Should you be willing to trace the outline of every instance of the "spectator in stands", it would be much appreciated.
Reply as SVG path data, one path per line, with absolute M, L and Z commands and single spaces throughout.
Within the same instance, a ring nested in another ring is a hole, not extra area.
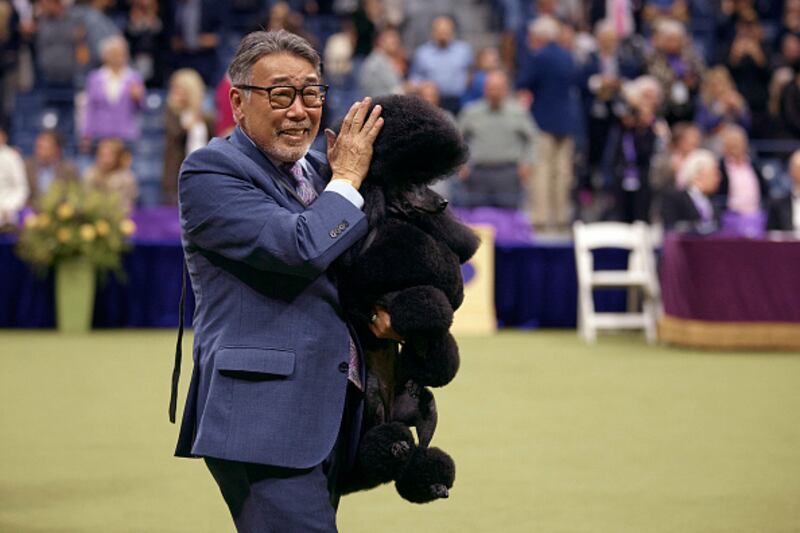
M 97 68 L 103 61 L 102 43 L 110 37 L 122 35 L 120 30 L 106 13 L 112 4 L 113 0 L 87 0 L 83 2 L 76 2 L 73 9 L 74 13 L 81 21 L 86 33 L 85 39 L 89 54 L 89 60 L 86 66 L 91 69 Z
M 72 89 L 80 67 L 87 64 L 89 60 L 89 54 L 85 39 L 86 32 L 82 22 L 65 0 L 38 0 L 39 16 L 36 21 L 36 31 L 35 44 L 37 67 L 37 72 L 40 76 L 39 80 L 41 87 Z
M 131 154 L 120 139 L 102 139 L 98 144 L 94 164 L 87 169 L 84 175 L 84 180 L 86 184 L 104 193 L 118 196 L 122 203 L 126 213 L 130 213 L 138 196 L 138 188 L 136 180 L 130 169 L 132 159 Z
M 101 49 L 104 66 L 91 72 L 87 80 L 85 117 L 82 130 L 82 139 L 84 149 L 100 139 L 109 138 L 120 138 L 129 143 L 136 141 L 140 134 L 137 117 L 144 103 L 145 89 L 140 75 L 129 66 L 128 44 L 122 36 L 112 36 L 102 42 Z
M 782 89 L 780 97 L 780 118 L 790 134 L 796 138 L 800 138 L 800 65 L 795 65 L 792 73 L 793 77 Z
M 470 45 L 455 38 L 455 25 L 452 18 L 445 16 L 435 18 L 431 27 L 431 40 L 419 47 L 414 54 L 411 65 L 409 77 L 411 81 L 431 80 L 436 84 L 439 91 L 441 101 L 440 106 L 448 110 L 453 114 L 457 114 L 461 106 L 461 98 L 467 88 L 468 74 L 473 62 L 473 53 Z
M 780 34 L 786 34 L 791 33 L 796 35 L 800 35 L 800 0 L 785 0 L 784 5 L 784 11 L 781 23 Z
M 648 72 L 660 81 L 666 99 L 665 117 L 670 124 L 684 120 L 692 120 L 694 113 L 695 100 L 705 69 L 705 63 L 693 49 L 691 41 L 683 24 L 675 20 L 663 19 L 656 24 L 653 40 L 654 49 L 648 60 Z
M 788 163 L 788 173 L 792 181 L 792 188 L 789 194 L 784 195 L 769 202 L 768 210 L 767 229 L 771 230 L 794 231 L 800 231 L 800 150 L 796 150 L 791 156 Z
M 458 122 L 463 135 L 470 148 L 470 161 L 461 174 L 465 192 L 465 204 L 470 207 L 487 206 L 515 209 L 520 207 L 523 197 L 523 185 L 529 181 L 531 175 L 535 127 L 529 115 L 515 100 L 509 99 L 509 81 L 505 72 L 495 69 L 486 75 L 483 98 L 470 104 L 461 111 Z
M 769 131 L 765 132 L 767 138 L 791 138 L 795 136 L 790 125 L 784 123 L 781 107 L 784 89 L 790 84 L 795 77 L 795 72 L 800 72 L 800 35 L 788 33 L 783 36 L 779 53 L 773 58 L 773 72 L 769 87 L 769 95 L 767 107 L 770 125 Z
M 685 24 L 690 20 L 689 4 L 688 0 L 645 0 L 642 15 L 643 22 L 648 26 L 658 22 L 660 20 L 666 18 L 678 21 Z
M 5 131 L 0 128 L 0 231 L 16 225 L 18 220 L 18 214 L 26 204 L 30 192 L 28 182 L 26 178 L 24 162 L 19 153 L 13 148 L 7 145 L 7 137 Z
M 597 44 L 597 51 L 590 54 L 587 62 L 582 68 L 581 83 L 584 111 L 587 121 L 586 127 L 588 144 L 587 157 L 587 177 L 584 181 L 584 189 L 592 189 L 592 176 L 599 171 L 611 127 L 615 122 L 613 105 L 620 97 L 621 84 L 626 80 L 635 78 L 641 73 L 640 65 L 620 53 L 619 43 L 614 23 L 610 20 L 602 20 L 595 25 L 595 36 Z
M 763 137 L 770 128 L 767 115 L 768 87 L 771 74 L 767 50 L 763 43 L 764 37 L 764 29 L 757 19 L 737 22 L 736 35 L 726 57 L 726 63 L 737 88 L 742 95 L 752 115 L 752 130 L 756 136 Z
M 462 95 L 461 103 L 462 107 L 471 102 L 478 100 L 484 96 L 484 86 L 486 78 L 489 72 L 496 70 L 500 67 L 500 58 L 498 49 L 491 46 L 483 48 L 478 52 L 474 66 L 470 74 L 466 92 Z
M 213 130 L 213 120 L 203 112 L 203 104 L 206 89 L 201 78 L 197 72 L 191 69 L 181 69 L 172 74 L 170 79 L 165 112 L 165 138 L 164 167 L 162 179 L 162 190 L 164 202 L 171 205 L 177 205 L 177 189 L 179 169 L 186 156 L 197 149 L 207 145 Z
M 219 79 L 216 48 L 220 43 L 220 34 L 223 29 L 224 18 L 228 4 L 217 0 L 175 0 L 172 15 L 172 23 L 168 26 L 167 33 L 170 37 L 170 45 L 173 55 L 173 68 L 192 68 L 199 73 L 207 86 L 215 86 Z
M 16 92 L 16 72 L 19 48 L 21 44 L 21 36 L 19 30 L 19 18 L 13 3 L 9 0 L 0 0 L 0 129 L 9 128 L 12 107 Z
M 613 186 L 615 205 L 613 218 L 625 222 L 642 221 L 649 222 L 652 197 L 650 181 L 651 162 L 658 147 L 658 120 L 657 111 L 660 105 L 660 98 L 653 99 L 648 93 L 649 77 L 642 77 L 625 85 L 623 91 L 625 104 L 618 123 L 610 132 L 609 141 L 610 173 L 613 178 Z M 656 88 L 658 82 L 653 82 Z
M 354 44 L 353 56 L 357 57 L 366 57 L 371 51 L 378 32 L 378 28 L 382 26 L 384 17 L 382 4 L 380 0 L 359 0 L 357 8 L 347 22 L 347 31 L 351 34 Z
M 128 20 L 125 29 L 125 36 L 130 45 L 130 50 L 132 67 L 140 74 L 147 87 L 164 87 L 165 53 L 167 42 L 162 21 L 159 15 L 159 7 L 158 0 L 132 0 Z
M 720 197 L 725 199 L 725 206 L 728 211 L 741 215 L 753 215 L 759 212 L 767 193 L 766 184 L 760 172 L 753 164 L 749 156 L 749 143 L 746 131 L 739 126 L 728 125 L 722 133 L 722 157 L 720 163 L 721 180 L 719 190 Z
M 362 64 L 359 74 L 358 81 L 359 89 L 364 96 L 377 96 L 391 94 L 401 94 L 403 90 L 403 80 L 405 72 L 405 65 L 403 61 L 398 61 L 397 58 L 405 55 L 398 32 L 392 28 L 387 28 L 382 30 L 377 34 L 373 48 Z
M 570 195 L 574 180 L 573 164 L 575 125 L 578 119 L 578 111 L 573 94 L 577 89 L 577 71 L 570 52 L 559 45 L 560 25 L 553 17 L 545 16 L 534 20 L 530 27 L 530 39 L 531 49 L 520 71 L 517 86 L 523 98 L 531 102 L 530 109 L 540 131 L 537 140 L 536 156 L 537 170 L 529 191 L 533 197 L 528 202 L 532 222 L 538 230 L 566 230 L 571 219 L 571 208 Z
M 77 181 L 79 177 L 76 167 L 69 161 L 63 160 L 61 134 L 54 130 L 47 130 L 40 133 L 36 138 L 33 156 L 26 160 L 25 164 L 30 194 L 29 199 L 29 204 L 34 204 L 38 199 L 40 195 L 45 193 L 54 181 Z
M 230 89 L 232 85 L 229 75 L 226 73 L 217 86 L 214 97 L 216 114 L 214 129 L 214 135 L 218 137 L 224 137 L 232 132 L 236 124 L 230 102 L 229 95 Z
M 660 152 L 656 156 L 651 164 L 651 184 L 655 191 L 667 191 L 673 188 L 684 189 L 688 184 L 678 182 L 677 178 L 685 160 L 689 154 L 703 145 L 703 133 L 694 123 L 680 122 L 672 125 L 670 140 L 667 149 Z
M 750 113 L 746 101 L 738 91 L 727 69 L 723 66 L 718 66 L 709 70 L 702 81 L 700 97 L 698 101 L 695 117 L 696 122 L 708 137 L 712 146 L 716 146 L 717 142 L 716 136 L 728 125 L 734 124 L 747 128 L 750 124 Z
M 698 149 L 688 155 L 681 170 L 683 176 L 682 180 L 689 185 L 683 190 L 674 190 L 663 199 L 661 216 L 665 230 L 693 230 L 705 233 L 715 230 L 719 224 L 719 210 L 710 199 L 717 192 L 720 182 L 719 166 L 715 155 L 708 150 Z

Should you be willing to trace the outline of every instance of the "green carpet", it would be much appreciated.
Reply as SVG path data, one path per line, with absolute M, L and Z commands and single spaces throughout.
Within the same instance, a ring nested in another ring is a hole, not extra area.
M 391 486 L 344 498 L 339 512 L 342 532 L 611 532 L 799 532 L 800 526 L 800 355 L 790 353 L 774 354 L 697 352 L 646 346 L 638 336 L 605 336 L 594 348 L 583 345 L 572 331 L 559 332 L 505 333 L 491 338 L 461 338 L 463 368 L 453 384 L 436 393 L 441 417 L 435 443 L 453 455 L 459 468 L 451 499 L 419 507 L 402 501 Z M 168 391 L 174 336 L 172 332 L 99 332 L 87 337 L 63 337 L 54 333 L 0 331 L 0 532 L 221 532 L 234 531 L 213 480 L 199 461 L 171 458 L 177 428 L 167 422 Z M 182 403 L 190 368 L 184 367 Z

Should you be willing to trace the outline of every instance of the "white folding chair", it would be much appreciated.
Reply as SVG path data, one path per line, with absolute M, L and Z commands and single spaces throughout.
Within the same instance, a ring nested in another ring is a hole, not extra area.
M 649 226 L 641 221 L 630 224 L 615 222 L 605 222 L 586 224 L 577 220 L 573 225 L 575 253 L 578 284 L 578 333 L 588 342 L 595 342 L 598 329 L 643 329 L 648 343 L 654 343 L 657 337 L 657 319 L 661 309 L 659 284 L 656 273 L 655 259 Z M 623 313 L 595 312 L 593 289 L 628 288 L 628 311 Z M 617 248 L 630 250 L 627 270 L 594 270 L 593 251 L 602 248 Z M 638 298 L 641 294 L 641 310 L 638 309 Z

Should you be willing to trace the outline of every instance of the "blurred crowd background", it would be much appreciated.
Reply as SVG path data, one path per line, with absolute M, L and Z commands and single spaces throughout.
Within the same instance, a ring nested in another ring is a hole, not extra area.
M 639 220 L 704 231 L 734 219 L 748 227 L 791 230 L 800 226 L 800 0 L 80 0 L 0 0 L 0 226 L 13 230 L 21 215 L 56 180 L 78 180 L 122 197 L 128 209 L 175 204 L 178 169 L 186 154 L 233 129 L 225 70 L 243 34 L 258 29 L 283 29 L 305 36 L 323 55 L 328 94 L 323 127 L 339 118 L 354 100 L 366 95 L 415 94 L 442 107 L 461 128 L 472 150 L 468 165 L 438 185 L 457 207 L 505 210 L 526 215 L 538 233 L 565 233 L 573 220 Z

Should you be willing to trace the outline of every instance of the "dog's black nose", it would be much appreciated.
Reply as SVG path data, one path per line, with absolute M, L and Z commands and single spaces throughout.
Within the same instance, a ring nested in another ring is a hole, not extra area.
M 439 203 L 439 210 L 440 212 L 445 210 L 449 203 L 447 199 L 442 198 Z

